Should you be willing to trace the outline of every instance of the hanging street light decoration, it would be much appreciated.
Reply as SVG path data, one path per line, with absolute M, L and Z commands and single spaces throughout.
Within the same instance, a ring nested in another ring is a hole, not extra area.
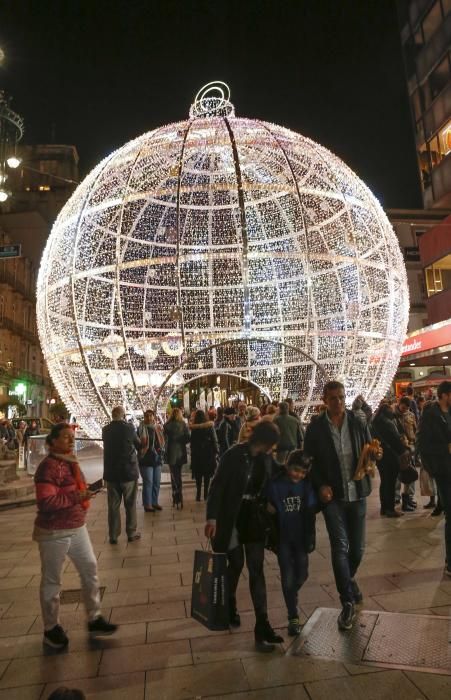
M 344 380 L 349 400 L 361 392 L 373 407 L 384 395 L 396 370 L 408 320 L 408 296 L 406 272 L 397 239 L 378 201 L 353 171 L 324 147 L 288 129 L 259 120 L 236 117 L 228 87 L 222 82 L 207 84 L 196 96 L 187 120 L 146 133 L 105 158 L 84 180 L 59 214 L 45 249 L 39 274 L 37 315 L 41 341 L 52 379 L 64 401 L 90 435 L 97 436 L 113 405 L 123 403 L 131 413 L 149 405 L 174 369 L 178 387 L 200 375 L 237 375 L 262 387 L 274 398 L 294 396 L 307 417 L 321 401 L 322 374 Z M 166 400 L 175 387 L 173 377 L 162 394 Z M 70 362 L 75 341 L 81 361 Z M 70 310 L 61 311 L 64 299 L 70 299 Z M 202 356 L 189 360 L 202 348 Z
M 9 198 L 10 194 L 7 183 L 8 177 L 8 167 L 13 169 L 19 167 L 21 160 L 16 154 L 17 145 L 20 141 L 24 132 L 24 123 L 22 117 L 12 110 L 10 106 L 10 99 L 6 97 L 4 92 L 0 90 L 0 203 L 4 202 Z

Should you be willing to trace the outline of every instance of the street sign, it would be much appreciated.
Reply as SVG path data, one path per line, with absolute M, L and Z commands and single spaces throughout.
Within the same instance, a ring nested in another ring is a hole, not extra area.
M 7 258 L 12 258 L 21 257 L 21 244 L 11 244 L 9 245 L 0 245 L 0 259 Z

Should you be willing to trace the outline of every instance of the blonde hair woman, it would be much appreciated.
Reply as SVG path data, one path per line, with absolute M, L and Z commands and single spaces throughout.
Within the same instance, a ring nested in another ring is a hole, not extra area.
M 251 435 L 254 428 L 261 419 L 260 411 L 258 407 L 253 406 L 249 406 L 246 411 L 245 416 L 245 421 L 242 426 L 240 431 L 239 436 L 238 442 L 240 443 L 248 441 Z

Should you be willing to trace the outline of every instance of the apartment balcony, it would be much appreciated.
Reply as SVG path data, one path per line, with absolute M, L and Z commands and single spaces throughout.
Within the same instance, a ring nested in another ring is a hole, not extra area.
M 414 28 L 420 17 L 425 13 L 429 6 L 431 6 L 433 0 L 412 0 L 409 4 L 409 11 L 410 23 Z
M 451 153 L 442 160 L 442 162 L 433 168 L 431 173 L 432 193 L 432 200 L 430 203 L 425 201 L 425 207 L 444 208 L 451 208 Z
M 12 289 L 20 294 L 28 301 L 34 304 L 36 303 L 36 299 L 35 295 L 34 290 L 28 289 L 22 282 L 18 281 L 12 273 L 4 269 L 0 271 L 0 283 L 9 285 Z
M 427 111 L 423 113 L 424 133 L 417 134 L 417 145 L 420 146 L 424 141 L 429 139 L 449 120 L 451 113 L 451 80 L 446 88 L 439 94 Z
M 451 289 L 447 289 L 429 297 L 427 301 L 427 306 L 428 322 L 430 325 L 436 323 L 447 320 L 451 317 Z
M 447 16 L 429 41 L 425 45 L 419 53 L 416 59 L 417 72 L 418 82 L 421 83 L 446 52 L 451 44 L 451 12 Z
M 39 340 L 37 334 L 33 333 L 33 332 L 23 328 L 22 326 L 11 319 L 5 316 L 0 320 L 0 329 L 6 329 L 14 334 L 19 336 L 23 338 L 29 342 L 36 345 L 39 344 Z

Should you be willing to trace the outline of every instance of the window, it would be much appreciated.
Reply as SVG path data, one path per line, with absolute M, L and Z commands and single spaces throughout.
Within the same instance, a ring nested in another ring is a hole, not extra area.
M 441 1 L 437 0 L 434 4 L 429 12 L 426 16 L 422 23 L 423 33 L 425 43 L 427 43 L 438 28 L 442 21 L 442 16 L 440 2 Z
M 438 136 L 435 136 L 429 143 L 429 148 L 432 167 L 433 168 L 441 162 L 442 158 L 439 142 Z
M 439 144 L 442 155 L 444 156 L 448 155 L 451 151 L 451 120 L 449 120 L 447 124 L 442 129 L 439 134 Z
M 425 269 L 427 295 L 429 297 L 435 294 L 451 288 L 451 254 L 450 254 L 435 262 Z
M 412 105 L 415 118 L 415 121 L 418 121 L 420 119 L 423 112 L 422 102 L 420 89 L 417 89 L 412 95 Z
M 447 155 L 451 152 L 451 119 L 434 138 L 429 141 L 428 143 L 432 168 L 439 164 L 443 159 Z
M 429 84 L 432 101 L 446 87 L 450 79 L 449 57 L 447 55 L 430 74 L 429 79 Z
M 423 143 L 418 150 L 419 168 L 420 168 L 422 184 L 423 188 L 429 187 L 431 180 L 431 168 L 428 149 L 427 144 Z

